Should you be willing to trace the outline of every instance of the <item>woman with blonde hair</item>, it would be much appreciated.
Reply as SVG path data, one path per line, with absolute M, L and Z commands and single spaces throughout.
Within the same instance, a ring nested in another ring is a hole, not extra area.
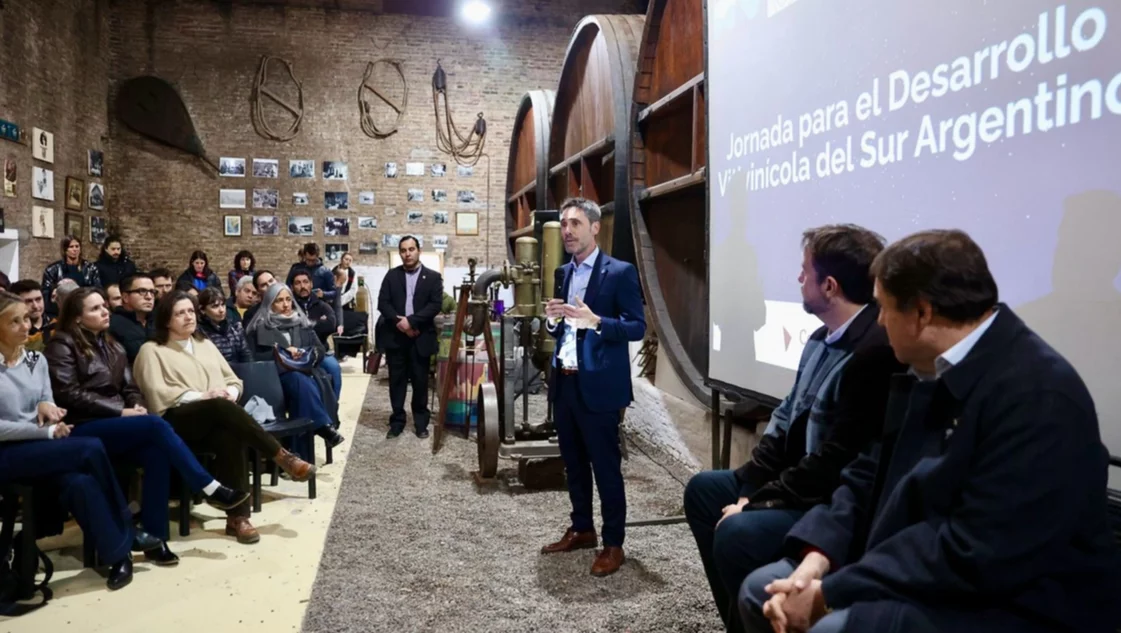
M 133 365 L 137 382 L 152 412 L 163 417 L 191 447 L 216 453 L 215 469 L 217 478 L 229 485 L 248 485 L 248 467 L 245 448 L 249 447 L 270 458 L 295 481 L 306 481 L 315 471 L 315 467 L 287 451 L 237 403 L 243 391 L 243 383 L 235 374 L 217 347 L 197 330 L 197 304 L 186 292 L 174 291 L 160 301 L 155 312 L 155 340 L 144 343 Z M 256 543 L 260 535 L 249 521 L 250 503 L 244 503 L 227 511 L 226 534 L 237 537 L 240 543 Z

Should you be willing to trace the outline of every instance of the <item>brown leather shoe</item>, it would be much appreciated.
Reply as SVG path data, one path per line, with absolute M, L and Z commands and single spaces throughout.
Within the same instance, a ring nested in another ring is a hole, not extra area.
M 273 461 L 290 476 L 293 481 L 301 482 L 306 481 L 316 472 L 316 467 L 284 449 L 280 449 L 280 451 L 273 457 Z
M 580 549 L 595 548 L 598 543 L 597 535 L 595 531 L 581 532 L 574 532 L 570 527 L 565 533 L 561 540 L 544 546 L 541 551 L 542 554 L 568 552 Z
M 244 544 L 250 544 L 257 543 L 260 539 L 260 534 L 251 524 L 248 517 L 241 516 L 227 517 L 227 524 L 225 530 L 226 535 L 235 536 L 238 542 Z
M 607 546 L 597 554 L 597 556 L 591 568 L 591 574 L 595 576 L 601 577 L 609 575 L 617 571 L 625 561 L 625 556 L 622 548 L 614 546 Z

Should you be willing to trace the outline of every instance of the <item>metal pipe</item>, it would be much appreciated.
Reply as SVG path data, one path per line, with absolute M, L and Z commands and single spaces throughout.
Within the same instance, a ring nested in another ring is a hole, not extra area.
M 488 314 L 489 308 L 489 300 L 488 293 L 490 286 L 501 280 L 503 274 L 501 269 L 488 269 L 479 275 L 472 288 L 471 297 L 469 301 L 468 310 L 469 321 L 464 325 L 464 331 L 471 336 L 480 336 L 489 322 Z

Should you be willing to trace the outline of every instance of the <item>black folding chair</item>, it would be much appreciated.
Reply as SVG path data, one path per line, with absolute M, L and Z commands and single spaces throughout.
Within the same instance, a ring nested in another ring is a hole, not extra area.
M 0 565 L 8 566 L 7 551 L 13 550 L 12 567 L 16 581 L 13 599 L 17 601 L 29 600 L 38 592 L 43 593 L 43 602 L 36 605 L 23 605 L 0 603 L 0 615 L 14 616 L 24 614 L 45 604 L 54 596 L 48 584 L 53 574 L 53 566 L 48 558 L 42 555 L 36 544 L 36 529 L 33 486 L 20 483 L 0 485 L 0 550 L 3 556 Z M 35 579 L 40 559 L 45 565 L 45 579 L 40 583 L 36 583 Z M 15 520 L 21 509 L 22 502 L 21 529 L 17 536 L 15 532 Z
M 272 409 L 275 419 L 260 426 L 279 440 L 291 437 L 306 441 L 311 451 L 311 457 L 314 462 L 315 445 L 314 421 L 307 418 L 289 418 L 279 374 L 274 361 L 258 361 L 249 363 L 230 363 L 231 367 L 244 384 L 243 403 L 254 396 L 262 398 Z M 252 491 L 254 511 L 261 511 L 261 476 L 259 467 L 261 460 L 270 461 L 272 456 L 262 456 L 250 448 L 253 476 Z M 310 499 L 316 499 L 316 477 L 314 472 L 308 480 L 308 493 Z M 277 485 L 276 465 L 272 464 L 272 485 Z

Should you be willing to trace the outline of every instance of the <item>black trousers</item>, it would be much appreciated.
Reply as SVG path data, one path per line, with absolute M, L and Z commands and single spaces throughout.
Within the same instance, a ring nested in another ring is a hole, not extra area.
M 249 490 L 249 471 L 246 447 L 252 447 L 266 458 L 273 458 L 281 448 L 279 442 L 259 425 L 242 407 L 228 400 L 215 398 L 190 403 L 168 409 L 162 416 L 192 450 L 213 452 L 217 457 L 212 473 L 220 483 L 236 489 Z M 251 511 L 250 500 L 227 511 L 227 516 L 249 516 Z
M 392 411 L 389 422 L 390 430 L 402 431 L 406 425 L 405 398 L 408 385 L 412 386 L 411 408 L 415 427 L 418 433 L 427 429 L 429 423 L 430 413 L 428 406 L 428 382 L 431 356 L 419 354 L 415 343 L 411 342 L 402 347 L 385 350 L 388 365 Z

